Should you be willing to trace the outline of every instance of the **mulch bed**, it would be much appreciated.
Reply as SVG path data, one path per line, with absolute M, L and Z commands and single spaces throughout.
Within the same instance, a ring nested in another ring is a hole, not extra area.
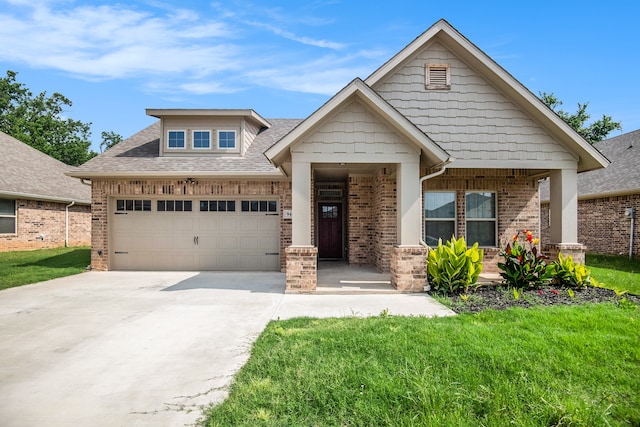
M 513 289 L 499 285 L 485 285 L 475 288 L 470 288 L 466 294 L 449 296 L 452 302 L 451 309 L 458 313 L 475 313 L 487 309 L 500 310 L 513 307 L 520 307 L 524 308 L 538 306 L 563 305 L 575 305 L 589 303 L 611 302 L 618 303 L 624 297 L 628 303 L 634 303 L 636 307 L 640 305 L 640 297 L 626 294 L 619 296 L 612 290 L 602 288 L 588 287 L 581 289 L 572 289 L 574 296 L 570 296 L 569 288 L 557 287 L 545 287 L 520 291 L 517 300 L 514 294 Z

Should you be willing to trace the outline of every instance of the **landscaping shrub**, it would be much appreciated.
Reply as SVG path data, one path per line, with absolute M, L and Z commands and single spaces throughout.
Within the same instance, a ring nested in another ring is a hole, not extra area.
M 557 260 L 553 262 L 553 280 L 556 284 L 573 287 L 585 287 L 591 284 L 590 270 L 588 269 L 582 264 L 575 263 L 571 256 L 564 257 L 560 252 Z
M 504 262 L 498 263 L 498 268 L 503 271 L 500 274 L 508 285 L 514 287 L 522 289 L 527 288 L 534 288 L 549 283 L 553 277 L 553 267 L 549 267 L 546 262 L 548 257 L 538 253 L 537 245 L 540 239 L 534 239 L 531 231 L 525 230 L 514 235 L 511 242 L 507 244 L 506 248 L 499 253 L 504 258 Z M 524 240 L 521 242 L 521 234 Z
M 471 248 L 467 248 L 467 245 L 463 237 L 457 240 L 452 235 L 452 239 L 448 241 L 443 246 L 441 238 L 439 240 L 437 248 L 432 248 L 429 252 L 427 258 L 427 272 L 430 285 L 433 291 L 441 293 L 445 293 L 466 292 L 469 286 L 477 282 L 479 275 L 482 270 L 483 250 L 478 248 L 477 241 Z

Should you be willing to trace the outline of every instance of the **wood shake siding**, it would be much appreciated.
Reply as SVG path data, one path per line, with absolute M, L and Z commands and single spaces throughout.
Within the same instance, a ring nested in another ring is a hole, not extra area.
M 242 128 L 242 136 L 238 135 L 241 140 L 237 142 L 242 144 L 242 151 L 243 155 L 244 155 L 255 138 L 260 131 L 259 127 L 244 120 Z
M 355 100 L 347 105 L 332 116 L 301 144 L 293 149 L 293 152 L 315 154 L 386 154 L 413 153 L 417 152 L 417 148 L 407 144 L 401 136 L 384 123 L 382 119 L 369 110 L 359 101 Z
M 374 85 L 373 89 L 454 157 L 461 160 L 576 160 L 573 156 L 554 140 L 516 105 L 502 94 L 440 43 L 434 42 L 409 60 L 393 74 Z M 426 90 L 425 85 L 425 67 L 427 63 L 451 64 L 451 90 Z

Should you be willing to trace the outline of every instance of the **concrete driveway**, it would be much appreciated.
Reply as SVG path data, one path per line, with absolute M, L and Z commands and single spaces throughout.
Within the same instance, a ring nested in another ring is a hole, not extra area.
M 193 424 L 200 416 L 201 406 L 224 400 L 233 375 L 247 360 L 250 346 L 270 320 L 302 316 L 320 317 L 377 315 L 386 308 L 392 315 L 449 315 L 454 314 L 423 294 L 345 295 L 306 295 L 284 294 L 284 273 L 166 272 L 89 272 L 74 276 L 2 291 L 0 297 L 0 426 L 57 426 L 80 425 L 103 426 L 179 426 Z

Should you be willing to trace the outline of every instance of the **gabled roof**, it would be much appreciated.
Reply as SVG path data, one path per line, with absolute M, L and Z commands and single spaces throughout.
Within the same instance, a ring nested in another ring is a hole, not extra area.
M 507 96 L 568 150 L 578 157 L 578 171 L 588 171 L 608 166 L 608 160 L 595 149 L 529 90 L 453 27 L 444 19 L 437 22 L 364 80 L 366 84 L 373 88 L 429 44 L 437 41 L 441 43 L 460 59 L 485 78 L 495 87 Z
M 593 144 L 599 151 L 610 160 L 611 164 L 608 168 L 578 174 L 578 195 L 580 199 L 593 198 L 629 194 L 640 194 L 640 129 Z M 544 181 L 540 187 L 540 200 L 549 201 L 549 181 Z
M 425 156 L 427 164 L 430 166 L 447 161 L 450 157 L 448 153 L 440 147 L 403 115 L 381 97 L 360 79 L 356 78 L 280 140 L 264 153 L 276 166 L 280 166 L 288 159 L 291 147 L 302 140 L 305 136 L 311 133 L 323 120 L 355 97 L 364 102 L 368 107 L 384 118 L 389 126 L 420 148 Z
M 68 175 L 82 178 L 105 177 L 175 177 L 173 178 L 224 176 L 260 177 L 277 179 L 283 177 L 282 173 L 264 157 L 263 152 L 299 123 L 301 119 L 269 119 L 270 128 L 260 132 L 249 147 L 244 157 L 215 157 L 195 156 L 183 157 L 159 156 L 160 120 L 132 136 L 124 140 L 81 166 Z
M 0 196 L 59 202 L 66 203 L 90 204 L 91 198 L 91 190 L 90 186 L 82 184 L 80 180 L 64 175 L 76 169 L 59 161 L 0 131 L 0 184 Z

